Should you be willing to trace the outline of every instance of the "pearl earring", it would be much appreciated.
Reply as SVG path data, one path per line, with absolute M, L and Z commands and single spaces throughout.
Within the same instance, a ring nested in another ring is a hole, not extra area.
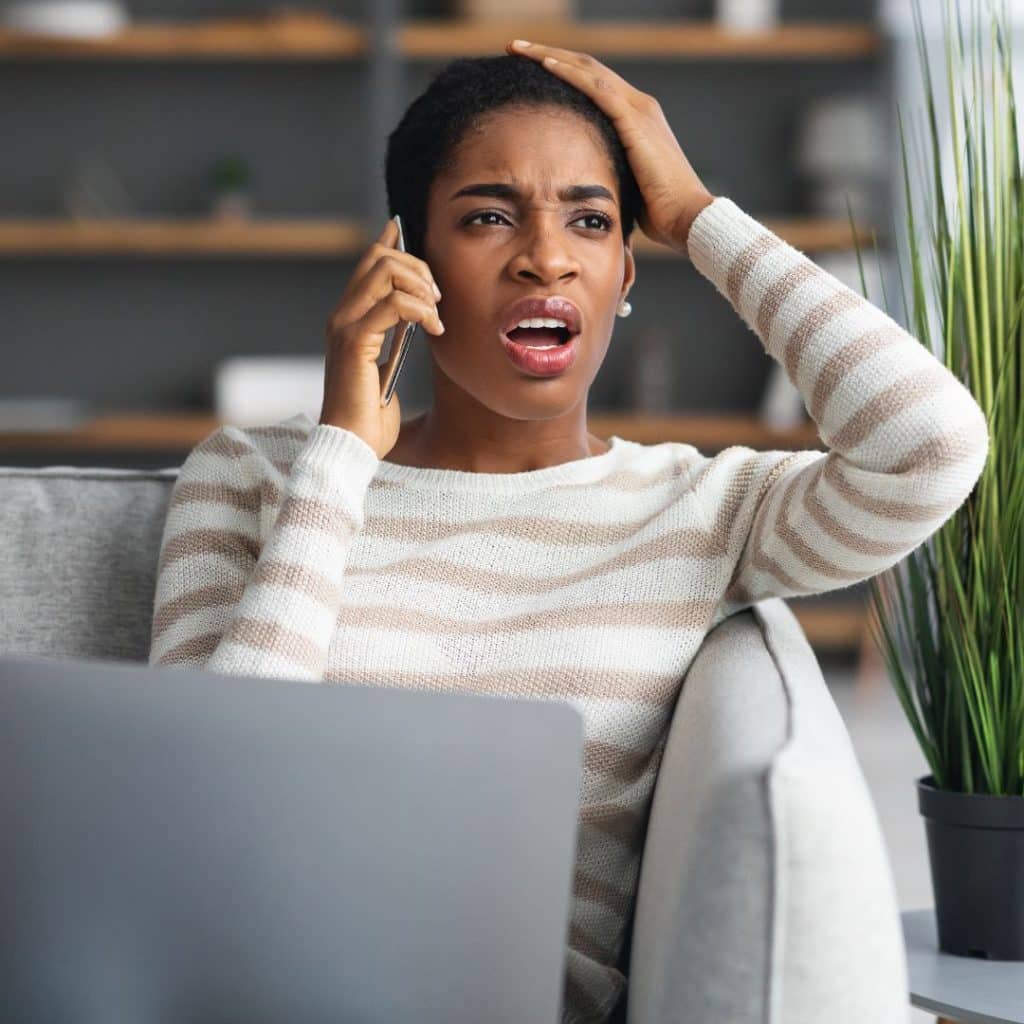
M 621 301 L 617 316 L 628 317 L 632 311 L 632 307 L 630 303 L 624 299 Z

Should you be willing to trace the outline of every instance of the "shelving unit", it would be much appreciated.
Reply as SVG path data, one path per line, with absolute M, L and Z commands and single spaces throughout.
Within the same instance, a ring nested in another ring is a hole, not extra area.
M 767 32 L 728 32 L 709 22 L 679 19 L 549 22 L 513 18 L 499 23 L 474 23 L 451 19 L 401 19 L 397 5 L 370 3 L 365 22 L 315 14 L 188 21 L 137 22 L 116 36 L 97 40 L 53 39 L 0 30 L 0 64 L 241 64 L 352 65 L 370 75 L 372 112 L 360 148 L 374 156 L 364 164 L 364 175 L 378 175 L 385 134 L 403 104 L 399 83 L 404 67 L 468 56 L 503 54 L 508 39 L 520 37 L 590 53 L 602 59 L 640 61 L 643 65 L 808 62 L 818 65 L 847 61 L 875 61 L 884 45 L 873 25 L 855 23 L 787 24 Z M 386 214 L 369 202 L 352 217 L 281 218 L 259 217 L 241 222 L 161 217 L 84 221 L 65 218 L 0 217 L 0 261 L 8 264 L 58 258 L 84 261 L 126 256 L 148 261 L 219 257 L 240 261 L 328 261 L 349 259 L 367 247 Z M 220 424 L 210 411 L 157 412 L 141 410 L 100 416 L 71 431 L 0 432 L 0 464 L 37 453 L 53 463 L 76 456 L 96 465 L 108 464 L 120 455 L 156 454 L 169 466 Z M 670 440 L 689 442 L 708 453 L 733 445 L 787 449 L 823 447 L 813 421 L 791 430 L 771 430 L 753 414 L 648 416 L 621 412 L 593 412 L 589 428 L 603 438 L 613 434 L 647 444 Z M 884 243 L 871 225 L 763 211 L 754 215 L 794 247 L 813 255 Z M 830 605 L 796 601 L 791 606 L 816 648 L 841 650 L 856 647 L 863 638 L 864 609 L 848 599 Z M 682 260 L 672 249 L 652 243 L 638 227 L 633 236 L 633 249 L 644 261 Z

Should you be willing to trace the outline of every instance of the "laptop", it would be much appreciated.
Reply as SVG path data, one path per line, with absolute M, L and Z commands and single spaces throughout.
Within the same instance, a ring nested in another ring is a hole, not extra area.
M 583 742 L 582 715 L 565 702 L 347 685 L 321 685 L 113 661 L 3 656 L 0 664 L 0 1018 L 23 1024 L 343 1024 L 365 1022 L 556 1022 L 560 1016 L 575 855 Z

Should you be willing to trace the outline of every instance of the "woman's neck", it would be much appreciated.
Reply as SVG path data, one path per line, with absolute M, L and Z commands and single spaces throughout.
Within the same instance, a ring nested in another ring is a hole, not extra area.
M 387 462 L 414 467 L 445 469 L 487 473 L 509 473 L 541 468 L 606 453 L 611 448 L 607 442 L 588 432 L 584 437 L 584 450 L 573 450 L 567 445 L 563 452 L 555 452 L 551 461 L 538 462 L 535 454 L 527 461 L 520 460 L 518 464 L 503 453 L 502 457 L 491 460 L 452 450 L 442 451 L 429 443 L 428 411 L 401 423 L 398 441 L 385 457 Z

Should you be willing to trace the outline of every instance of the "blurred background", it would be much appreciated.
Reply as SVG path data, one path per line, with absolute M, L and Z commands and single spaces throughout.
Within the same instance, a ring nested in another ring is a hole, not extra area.
M 516 0 L 514 21 L 504 0 L 316 0 L 288 5 L 248 0 L 0 0 L 0 353 L 0 466 L 173 467 L 219 423 L 270 423 L 304 410 L 318 419 L 322 394 L 324 326 L 357 260 L 388 218 L 382 174 L 386 139 L 408 104 L 444 64 L 456 56 L 497 54 L 516 36 L 590 52 L 657 99 L 700 177 L 863 295 L 854 243 L 861 245 L 868 297 L 904 323 L 890 245 L 900 177 L 895 107 L 914 100 L 913 27 L 909 0 Z M 616 321 L 616 339 L 589 396 L 591 430 L 644 442 L 685 441 L 709 454 L 736 443 L 764 449 L 822 447 L 802 400 L 735 311 L 690 264 L 636 229 L 638 267 L 630 318 Z M 865 652 L 864 586 L 792 603 L 817 650 L 860 658 Z M 414 344 L 397 387 L 405 417 L 430 404 L 428 348 Z
M 520 0 L 312 1 L 285 6 L 260 0 L 0 0 L 0 467 L 63 465 L 135 468 L 173 467 L 219 423 L 270 423 L 304 411 L 318 419 L 322 390 L 324 326 L 357 260 L 388 218 L 383 181 L 384 142 L 406 107 L 444 64 L 456 56 L 500 54 L 508 38 L 522 37 L 591 53 L 659 100 L 687 156 L 712 193 L 725 195 L 862 295 L 855 244 L 861 245 L 868 297 L 905 326 L 896 225 L 904 224 L 896 107 L 916 132 L 922 127 L 921 88 L 910 0 Z M 615 324 L 616 340 L 589 396 L 590 430 L 643 442 L 685 441 L 710 454 L 736 443 L 764 449 L 823 447 L 801 399 L 734 310 L 690 264 L 637 232 L 638 278 L 630 296 L 634 314 Z M 902 908 L 932 904 L 924 837 L 912 779 L 928 771 L 865 630 L 866 586 L 790 601 L 818 656 L 862 761 L 889 844 Z M 398 388 L 405 417 L 430 404 L 427 348 L 413 345 Z M 1019 92 L 1024 90 L 1024 0 L 1011 0 Z M 942 2 L 923 0 L 925 29 L 939 61 Z

